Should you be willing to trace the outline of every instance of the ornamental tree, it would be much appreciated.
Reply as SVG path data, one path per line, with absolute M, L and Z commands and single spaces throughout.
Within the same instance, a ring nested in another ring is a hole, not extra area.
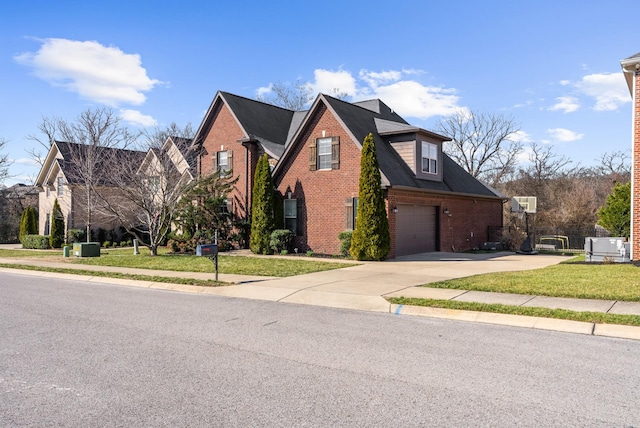
M 65 241 L 65 230 L 64 217 L 57 199 L 55 199 L 51 215 L 51 228 L 50 232 L 49 241 L 51 248 L 60 248 Z
M 381 185 L 381 176 L 373 137 L 371 133 L 363 140 L 361 160 L 361 167 L 359 183 L 359 191 L 358 208 L 356 220 L 356 226 L 352 234 L 350 252 L 352 258 L 359 260 L 384 260 L 390 251 L 390 239 L 389 228 L 383 193 Z
M 598 224 L 608 230 L 612 235 L 620 237 L 630 237 L 630 231 L 631 195 L 631 182 L 624 184 L 617 183 L 614 187 L 612 193 L 608 196 L 604 206 L 602 206 L 598 212 Z
M 34 234 L 38 233 L 36 214 L 35 208 L 31 206 L 27 206 L 24 210 L 21 216 L 19 238 L 21 242 L 25 235 Z
M 255 174 L 252 195 L 250 247 L 251 251 L 257 254 L 270 254 L 270 236 L 275 228 L 275 197 L 273 181 L 267 155 L 265 153 L 258 161 Z

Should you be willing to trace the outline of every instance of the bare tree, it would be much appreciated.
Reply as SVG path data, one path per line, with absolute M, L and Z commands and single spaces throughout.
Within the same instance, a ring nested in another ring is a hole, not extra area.
M 271 95 L 265 96 L 257 96 L 258 100 L 266 103 L 285 108 L 290 110 L 299 111 L 303 110 L 313 99 L 313 91 L 309 83 L 298 80 L 294 84 L 289 84 L 281 82 L 277 82 L 271 85 Z
M 129 129 L 122 125 L 120 119 L 111 109 L 101 108 L 84 110 L 74 121 L 68 121 L 58 118 L 44 118 L 38 127 L 48 140 L 46 141 L 30 135 L 31 139 L 38 142 L 42 148 L 48 148 L 55 141 L 59 141 L 61 150 L 65 151 L 63 155 L 67 164 L 67 179 L 74 189 L 75 196 L 83 199 L 83 218 L 86 228 L 87 243 L 91 241 L 91 228 L 96 212 L 101 207 L 96 204 L 96 193 L 99 187 L 110 186 L 109 179 L 112 173 L 110 169 L 110 161 L 118 157 L 117 152 L 131 146 L 140 134 L 132 133 Z M 44 161 L 44 157 L 40 151 L 36 149 L 29 153 L 42 165 Z
M 0 185 L 1 185 L 5 182 L 3 181 L 9 177 L 9 167 L 11 164 L 8 154 L 4 153 L 0 153 Z M 0 137 L 0 152 L 1 152 L 5 149 L 8 142 L 6 139 Z
M 195 155 L 191 147 L 192 127 L 188 125 L 182 129 L 173 124 L 165 129 L 156 128 L 150 132 L 145 133 L 136 153 L 144 153 L 143 160 L 138 155 L 112 160 L 110 182 L 120 190 L 116 193 L 99 193 L 103 207 L 116 217 L 122 225 L 144 245 L 150 249 L 151 255 L 157 255 L 158 248 L 165 240 L 171 230 L 176 210 L 183 196 L 196 182 L 193 167 L 188 161 Z
M 630 180 L 631 172 L 631 158 L 628 151 L 616 151 L 614 152 L 606 152 L 598 159 L 599 163 L 595 168 L 598 173 L 603 176 L 609 176 L 615 182 L 619 182 L 624 183 Z
M 450 138 L 451 142 L 444 147 L 446 153 L 450 156 L 468 172 L 473 176 L 493 186 L 497 185 L 507 176 L 515 171 L 518 156 L 522 151 L 522 145 L 516 138 L 519 126 L 512 117 L 488 113 L 460 110 L 452 115 L 442 119 L 436 124 L 436 131 Z

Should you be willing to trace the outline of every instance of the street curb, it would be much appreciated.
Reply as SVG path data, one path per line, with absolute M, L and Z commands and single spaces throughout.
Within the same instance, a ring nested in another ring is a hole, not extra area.
M 559 319 L 495 313 L 470 311 L 462 310 L 391 304 L 390 313 L 397 315 L 406 315 L 474 322 L 555 331 L 598 336 L 636 340 L 640 340 L 640 327 L 614 324 L 600 324 Z
M 601 324 L 549 318 L 472 311 L 393 304 L 389 304 L 389 313 L 396 315 L 404 315 L 417 316 L 518 327 L 616 338 L 636 340 L 640 340 L 640 327 L 614 324 Z M 94 276 L 18 269 L 14 268 L 0 268 L 0 272 L 10 273 L 40 277 L 53 277 L 70 280 L 90 282 L 97 282 L 118 285 L 193 293 L 194 294 L 221 294 L 214 292 L 215 288 L 179 284 Z M 339 307 L 345 309 L 361 310 L 377 312 L 382 312 L 379 306 L 372 307 L 352 306 L 353 302 L 337 305 L 334 301 L 333 304 L 316 305 L 326 307 Z M 288 302 L 293 303 L 315 305 L 312 302 Z M 287 303 L 287 299 L 283 299 L 283 303 Z

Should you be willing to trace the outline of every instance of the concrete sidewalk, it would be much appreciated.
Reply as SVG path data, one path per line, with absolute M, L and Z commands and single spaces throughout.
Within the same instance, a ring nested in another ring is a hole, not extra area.
M 432 282 L 494 272 L 516 271 L 542 268 L 559 263 L 569 257 L 548 255 L 521 255 L 508 252 L 480 254 L 444 253 L 440 252 L 423 254 L 382 262 L 365 262 L 356 266 L 284 278 L 219 274 L 219 281 L 234 283 L 234 286 L 214 287 L 202 287 L 99 277 L 57 274 L 70 279 L 80 279 L 92 282 L 102 282 L 252 299 L 391 313 L 398 315 L 417 315 L 547 329 L 587 334 L 599 334 L 618 337 L 640 339 L 640 327 L 605 325 L 553 319 L 442 309 L 393 305 L 386 301 L 387 297 L 411 297 L 484 303 L 498 303 L 507 305 L 635 315 L 640 315 L 640 303 L 576 299 L 419 287 Z M 79 270 L 110 271 L 151 276 L 177 277 L 213 280 L 215 273 L 181 272 L 83 265 L 39 260 L 23 260 L 3 258 L 0 263 L 11 264 L 26 264 Z M 46 277 L 55 275 L 47 272 L 21 271 L 26 274 Z M 14 268 L 5 270 L 16 273 Z

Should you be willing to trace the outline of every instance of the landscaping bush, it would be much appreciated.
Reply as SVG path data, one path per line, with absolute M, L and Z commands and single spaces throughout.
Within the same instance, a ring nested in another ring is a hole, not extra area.
M 111 241 L 107 241 L 109 240 L 105 241 L 104 240 L 103 247 L 105 248 L 109 248 L 111 245 Z
M 82 229 L 69 229 L 67 232 L 67 243 L 72 244 L 72 243 L 81 242 L 85 242 L 86 240 L 86 231 Z
M 293 238 L 293 234 L 290 230 L 286 229 L 277 229 L 272 232 L 270 236 L 269 247 L 276 253 L 281 253 L 288 250 L 289 245 Z
M 28 249 L 49 249 L 50 247 L 49 240 L 49 236 L 37 235 L 35 234 L 23 235 L 22 242 L 23 248 Z
M 338 237 L 340 241 L 340 251 L 341 255 L 345 257 L 349 257 L 350 255 L 351 239 L 353 232 L 352 230 L 342 231 L 338 236 Z

